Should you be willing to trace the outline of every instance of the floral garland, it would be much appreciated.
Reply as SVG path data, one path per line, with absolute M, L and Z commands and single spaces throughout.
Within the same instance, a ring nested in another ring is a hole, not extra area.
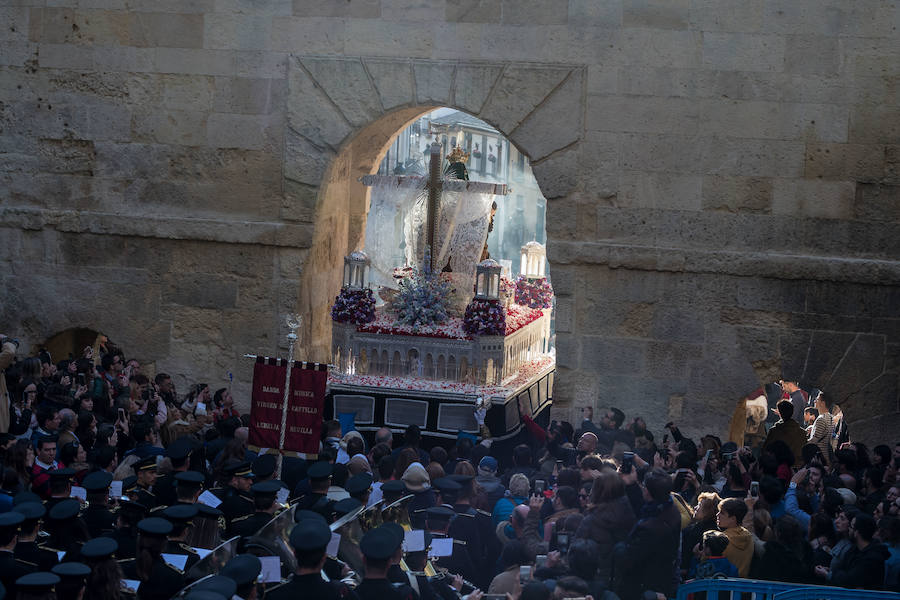
M 505 311 L 497 299 L 486 300 L 482 299 L 473 299 L 471 303 L 467 306 L 464 318 L 464 329 L 468 334 L 489 336 L 506 335 L 506 316 Z
M 405 277 L 399 282 L 399 292 L 394 304 L 397 311 L 397 322 L 403 325 L 412 326 L 414 330 L 418 327 L 427 327 L 442 323 L 448 319 L 448 307 L 450 296 L 453 291 L 450 283 L 429 272 L 422 273 L 416 271 Z M 429 258 L 426 252 L 426 265 Z
M 530 279 L 520 275 L 516 280 L 516 284 L 515 303 L 532 308 L 548 308 L 552 307 L 553 290 L 549 281 L 545 278 Z
M 347 287 L 343 287 L 338 295 L 332 308 L 331 314 L 333 321 L 341 323 L 365 324 L 375 320 L 375 300 L 371 289 L 367 288 L 361 289 L 354 289 Z

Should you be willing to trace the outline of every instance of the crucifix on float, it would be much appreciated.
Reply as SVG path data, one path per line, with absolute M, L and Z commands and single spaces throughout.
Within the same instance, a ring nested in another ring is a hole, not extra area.
M 426 209 L 425 234 L 427 247 L 432 249 L 429 267 L 433 273 L 436 268 L 435 262 L 437 257 L 434 251 L 440 217 L 442 191 L 466 192 L 497 195 L 505 195 L 509 193 L 507 184 L 499 184 L 469 181 L 468 173 L 464 164 L 468 157 L 460 146 L 455 146 L 448 156 L 449 163 L 446 169 L 441 169 L 441 143 L 433 142 L 428 148 L 429 158 L 428 177 L 416 176 L 407 176 L 365 175 L 360 180 L 364 185 L 369 186 L 399 183 L 410 180 L 420 180 L 426 193 Z M 492 226 L 493 215 L 496 210 L 495 202 L 490 214 Z

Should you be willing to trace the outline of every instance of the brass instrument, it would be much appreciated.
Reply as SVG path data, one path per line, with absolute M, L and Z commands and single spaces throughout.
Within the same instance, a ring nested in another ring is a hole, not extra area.
M 282 581 L 288 578 L 297 570 L 297 563 L 290 541 L 290 533 L 294 525 L 294 516 L 296 505 L 280 512 L 265 525 L 255 534 L 247 539 L 242 551 L 259 556 L 278 556 L 281 560 L 281 571 Z
M 399 499 L 381 510 L 381 515 L 383 522 L 392 522 L 402 526 L 405 531 L 411 531 L 412 527 L 408 510 L 408 505 L 415 496 L 411 494 Z
M 359 548 L 359 544 L 364 533 L 361 518 L 366 509 L 363 505 L 347 514 L 330 525 L 331 531 L 341 534 L 338 551 L 338 556 L 334 558 L 347 565 L 361 581 L 364 565 L 363 556 Z M 372 517 L 367 517 L 367 522 Z
M 186 581 L 195 581 L 216 573 L 233 557 L 237 554 L 237 548 L 240 538 L 236 535 L 213 550 L 205 557 L 196 563 L 185 575 Z

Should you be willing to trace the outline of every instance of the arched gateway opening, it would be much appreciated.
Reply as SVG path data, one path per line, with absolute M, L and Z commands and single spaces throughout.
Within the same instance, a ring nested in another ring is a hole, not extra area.
M 491 125 L 531 162 L 537 183 L 548 204 L 573 192 L 583 125 L 585 82 L 583 69 L 557 65 L 475 64 L 433 61 L 293 57 L 289 64 L 288 123 L 285 153 L 285 219 L 292 213 L 314 226 L 313 242 L 302 268 L 297 306 L 304 319 L 300 342 L 302 354 L 320 362 L 332 357 L 332 323 L 329 310 L 341 286 L 344 256 L 365 246 L 366 217 L 371 195 L 360 179 L 378 172 L 379 165 L 398 133 L 424 114 L 441 106 L 461 110 Z M 420 370 L 434 376 L 436 369 L 446 373 L 450 360 L 433 353 L 429 364 L 424 351 Z M 469 357 L 453 357 L 453 372 L 477 373 L 479 368 Z M 498 361 L 484 359 L 490 382 L 503 377 Z M 411 372 L 411 364 L 387 364 L 387 372 Z M 548 230 L 548 252 L 552 264 L 553 232 Z M 502 346 L 490 346 L 481 350 L 503 353 Z M 442 410 L 442 416 L 452 421 L 450 412 Z M 568 122 L 561 121 L 560 115 L 568 115 Z M 369 360 L 366 368 L 379 364 Z

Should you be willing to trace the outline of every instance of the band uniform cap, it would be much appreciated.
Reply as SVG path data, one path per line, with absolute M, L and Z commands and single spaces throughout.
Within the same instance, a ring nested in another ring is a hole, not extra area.
M 191 589 L 192 592 L 203 592 L 212 593 L 223 596 L 229 600 L 235 595 L 237 590 L 237 584 L 233 579 L 217 574 L 202 580 L 194 585 Z
M 130 500 L 126 499 L 120 499 L 118 503 L 119 509 L 121 511 L 128 511 L 137 514 L 143 515 L 147 513 L 148 509 L 144 504 Z
M 262 565 L 260 560 L 257 556 L 250 554 L 240 554 L 232 558 L 219 572 L 219 574 L 233 580 L 239 587 L 250 584 L 256 581 L 261 571 Z
M 23 576 L 17 579 L 15 583 L 18 590 L 34 594 L 42 592 L 50 592 L 56 584 L 60 582 L 60 577 L 52 572 L 35 572 Z
M 360 473 L 360 474 L 350 477 L 344 485 L 344 489 L 352 496 L 356 496 L 365 494 L 370 489 L 373 482 L 373 476 L 367 473 Z
M 29 491 L 22 491 L 14 496 L 13 501 L 13 506 L 17 506 L 24 503 L 36 502 L 37 503 L 42 503 L 42 500 L 39 495 Z
M 185 472 L 180 472 L 175 475 L 175 479 L 179 484 L 202 485 L 205 481 L 204 475 L 196 471 L 183 471 Z
M 87 558 L 98 559 L 108 557 L 112 557 L 118 549 L 118 544 L 116 540 L 108 537 L 99 537 L 88 540 L 82 547 L 80 552 L 83 557 Z
M 262 496 L 267 495 L 277 495 L 278 492 L 282 487 L 280 482 L 272 480 L 268 480 L 253 484 L 250 489 L 251 493 L 254 495 Z
M 37 520 L 45 516 L 47 511 L 44 505 L 38 502 L 26 502 L 21 504 L 17 505 L 12 508 L 12 511 L 23 515 L 24 520 Z
M 0 529 L 5 530 L 16 528 L 17 529 L 21 523 L 26 519 L 20 512 L 9 511 L 4 513 L 0 513 Z
M 270 454 L 264 454 L 254 459 L 251 466 L 253 474 L 257 478 L 266 478 L 270 477 L 274 474 L 276 467 L 276 459 L 274 455 Z
M 382 524 L 382 526 L 392 532 L 398 539 L 401 545 L 405 537 L 405 531 L 403 527 L 399 524 L 394 522 L 386 522 Z
M 135 473 L 143 471 L 156 470 L 157 466 L 156 456 L 148 456 L 134 463 L 133 468 Z
M 359 544 L 360 550 L 365 557 L 377 560 L 383 560 L 392 557 L 400 547 L 402 541 L 391 528 L 387 528 L 382 525 L 369 531 L 364 534 Z
M 212 507 L 202 503 L 194 504 L 198 509 L 198 517 L 200 518 L 217 519 L 225 514 L 220 509 Z
M 99 492 L 108 489 L 113 479 L 113 475 L 105 471 L 96 471 L 89 474 L 83 479 L 82 486 L 89 492 Z
M 139 521 L 137 525 L 139 531 L 144 534 L 155 537 L 165 537 L 173 530 L 173 526 L 168 520 L 157 517 L 151 517 Z
M 332 475 L 333 469 L 333 465 L 325 461 L 318 461 L 310 466 L 307 471 L 307 475 L 310 480 L 319 480 L 319 481 L 327 479 Z
M 426 508 L 426 520 L 432 522 L 449 522 L 454 517 L 455 513 L 452 509 L 442 506 L 437 506 L 433 507 Z
M 327 525 L 327 521 L 323 515 L 317 512 L 310 510 L 304 509 L 295 511 L 294 518 L 295 522 L 299 523 L 306 520 L 315 520 Z
M 133 475 L 127 477 L 122 480 L 122 485 L 123 493 L 125 493 L 136 490 L 137 486 L 137 477 Z
M 343 516 L 352 512 L 361 506 L 362 506 L 362 502 L 355 498 L 349 497 L 336 502 L 333 507 L 334 512 L 341 516 Z
M 59 469 L 51 470 L 47 472 L 51 479 L 71 479 L 76 473 L 74 469 L 68 468 Z
M 190 454 L 192 450 L 192 446 L 190 440 L 185 437 L 177 439 L 170 444 L 169 445 L 166 450 L 166 456 L 175 460 L 182 460 L 187 458 Z
M 292 529 L 290 536 L 290 543 L 293 548 L 298 551 L 311 551 L 326 548 L 331 539 L 331 530 L 325 522 L 309 518 L 301 521 Z
M 87 577 L 91 572 L 91 568 L 85 564 L 80 562 L 63 562 L 52 567 L 51 572 L 62 578 L 83 579 Z
M 176 505 L 170 506 L 163 510 L 162 513 L 163 518 L 175 524 L 189 524 L 197 515 L 199 511 L 196 505 L 190 504 L 178 504 Z
M 406 493 L 408 489 L 404 481 L 399 479 L 397 480 L 390 480 L 383 483 L 381 489 L 383 494 L 397 494 L 402 495 Z
M 55 521 L 64 521 L 75 518 L 78 514 L 80 510 L 80 503 L 78 499 L 70 498 L 61 501 L 54 505 L 50 510 L 47 516 L 48 519 Z
M 460 484 L 448 477 L 437 478 L 433 483 L 433 487 L 440 492 L 458 492 L 463 488 Z
M 224 472 L 232 477 L 239 477 L 250 478 L 252 477 L 252 473 L 249 461 L 241 461 L 236 460 L 227 462 L 224 468 Z

